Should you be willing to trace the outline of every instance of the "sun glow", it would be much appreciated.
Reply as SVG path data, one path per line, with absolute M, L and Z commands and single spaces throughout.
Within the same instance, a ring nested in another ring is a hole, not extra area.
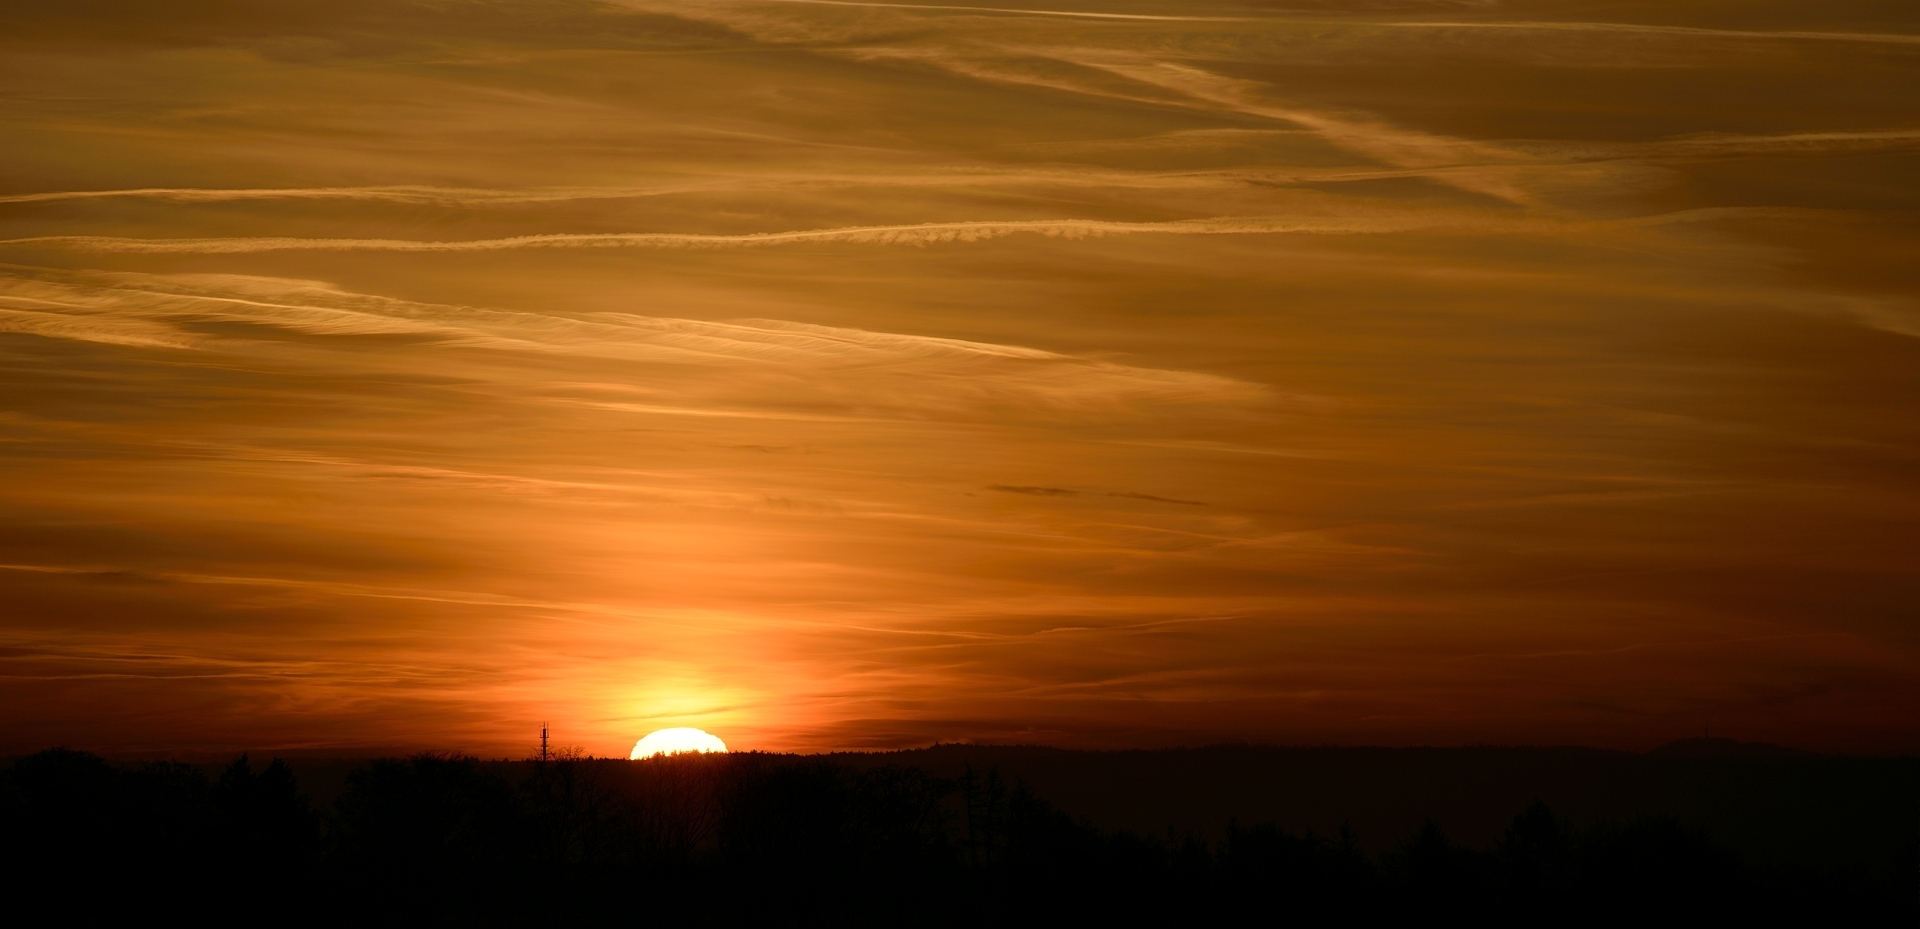
M 697 728 L 667 728 L 650 733 L 635 744 L 629 759 L 640 759 L 663 755 L 691 752 L 727 752 L 728 748 L 721 739 Z

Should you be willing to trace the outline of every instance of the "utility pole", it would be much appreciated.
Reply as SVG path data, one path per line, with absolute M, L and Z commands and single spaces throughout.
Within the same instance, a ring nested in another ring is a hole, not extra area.
M 549 760 L 548 737 L 548 724 L 543 722 L 541 730 L 541 737 L 540 760 L 543 762 Z

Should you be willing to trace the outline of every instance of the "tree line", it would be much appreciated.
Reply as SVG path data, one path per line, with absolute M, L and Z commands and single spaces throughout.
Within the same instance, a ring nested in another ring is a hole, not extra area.
M 487 923 L 546 918 L 618 918 L 719 926 L 768 920 L 800 924 L 961 926 L 1053 923 L 1133 925 L 1395 925 L 1442 919 L 1497 925 L 1580 925 L 1740 919 L 1910 920 L 1916 913 L 1913 884 L 1745 861 L 1670 818 L 1577 827 L 1538 802 L 1518 813 L 1493 848 L 1463 848 L 1430 821 L 1384 855 L 1367 854 L 1352 833 L 1295 833 L 1272 823 L 1230 823 L 1218 838 L 1105 830 L 1075 819 L 993 769 L 945 779 L 908 766 L 859 769 L 823 759 L 751 753 L 629 761 L 572 757 L 543 762 L 489 762 L 447 753 L 372 760 L 351 771 L 336 801 L 319 808 L 302 793 L 290 764 L 239 759 L 213 776 L 183 763 L 115 765 L 89 754 L 57 748 L 16 760 L 0 777 L 0 817 L 10 900 L 44 897 L 90 912 L 252 913 L 286 922 L 385 921 Z

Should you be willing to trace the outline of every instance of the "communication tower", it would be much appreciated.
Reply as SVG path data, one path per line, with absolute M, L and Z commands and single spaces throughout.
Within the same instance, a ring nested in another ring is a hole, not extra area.
M 549 760 L 548 737 L 548 724 L 543 722 L 541 730 L 541 735 L 540 760 L 544 762 Z

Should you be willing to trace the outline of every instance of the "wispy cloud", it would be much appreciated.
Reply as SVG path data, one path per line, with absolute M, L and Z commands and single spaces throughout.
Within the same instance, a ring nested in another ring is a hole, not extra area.
M 916 245 L 977 242 L 1025 233 L 1069 240 L 1131 235 L 1350 235 L 1453 230 L 1518 233 L 1628 226 L 1667 225 L 1739 217 L 1785 217 L 1808 211 L 1789 208 L 1718 207 L 1682 210 L 1616 220 L 1578 220 L 1508 216 L 1455 209 L 1368 209 L 1358 205 L 1346 216 L 1228 216 L 1166 221 L 1056 220 L 974 221 L 850 227 L 730 235 L 675 233 L 555 233 L 488 239 L 433 241 L 394 239 L 262 237 L 148 238 L 78 235 L 39 236 L 0 240 L 0 247 L 41 247 L 128 254 L 243 254 L 285 251 L 459 252 L 575 248 L 734 248 L 817 243 Z
M 649 247 L 658 248 L 717 248 L 840 242 L 859 244 L 916 245 L 979 241 L 1022 233 L 1069 239 L 1134 234 L 1227 235 L 1260 234 L 1343 234 L 1396 231 L 1426 227 L 1447 221 L 1437 217 L 1306 218 L 1250 216 L 1150 222 L 1133 222 L 1079 219 L 942 222 L 740 234 L 632 233 L 542 234 L 458 241 L 424 241 L 393 239 L 249 237 L 153 239 L 83 235 L 26 237 L 0 241 L 0 246 L 56 247 L 105 252 L 160 254 L 174 253 L 233 254 L 294 250 L 443 252 L 551 248 Z
M 423 745 L 511 752 L 541 718 L 601 751 L 662 720 L 713 728 L 747 748 L 828 748 L 1006 736 L 1105 745 L 1207 737 L 1386 743 L 1567 740 L 1643 747 L 1710 717 L 1772 738 L 1869 750 L 1907 744 L 1919 658 L 1908 644 L 1915 517 L 1914 192 L 1913 29 L 1884 4 L 1733 4 L 1656 10 L 1582 1 L 1558 23 L 1495 2 L 1250 4 L 635 0 L 611 4 L 224 4 L 201 20 L 114 0 L 111 17 L 45 3 L 0 39 L 12 66 L 0 98 L 0 544 L 0 695 L 32 713 L 0 745 Z
M 145 347 L 255 352 L 244 342 L 200 332 L 195 324 L 216 321 L 245 322 L 313 336 L 408 336 L 445 348 L 665 363 L 715 372 L 671 391 L 647 377 L 628 379 L 642 397 L 586 394 L 567 401 L 603 408 L 726 416 L 765 416 L 769 404 L 785 408 L 779 415 L 844 418 L 849 404 L 870 410 L 916 409 L 925 414 L 951 413 L 983 406 L 1040 410 L 1117 410 L 1133 404 L 1240 404 L 1264 401 L 1268 391 L 1258 385 L 1202 373 L 1145 368 L 1020 346 L 761 319 L 710 321 L 603 312 L 565 316 L 424 303 L 351 293 L 320 282 L 251 276 L 44 272 L 35 277 L 0 277 L 0 331 Z M 779 380 L 790 371 L 835 372 L 841 383 L 775 389 L 741 377 L 746 370 Z M 826 404 L 802 411 L 794 403 Z M 37 308 L 10 312 L 6 304 Z
M 1901 33 L 1850 32 L 1802 30 L 1755 30 L 1602 22 L 1501 21 L 1496 22 L 1440 21 L 1395 21 L 1378 24 L 1392 28 L 1446 30 L 1488 30 L 1540 32 L 1601 33 L 1682 37 L 1834 42 L 1909 45 L 1920 44 L 1920 35 Z
M 977 187 L 1130 188 L 1151 190 L 1234 189 L 1270 178 L 1273 169 L 1190 169 L 1174 171 L 1130 171 L 1084 167 L 1059 168 L 982 166 L 911 173 L 866 172 L 841 174 L 824 171 L 781 174 L 742 173 L 647 186 L 485 188 L 411 186 L 291 188 L 146 188 L 52 191 L 0 196 L 0 205 L 124 199 L 196 204 L 284 201 L 340 201 L 464 207 L 531 205 L 760 191 L 803 191 L 859 188 L 962 189 Z
M 1089 11 L 1070 11 L 1009 7 L 861 2 L 854 0 L 745 0 L 751 3 L 784 3 L 907 11 L 963 12 L 1021 16 L 1032 16 L 1131 22 L 1180 22 L 1233 23 L 1254 21 L 1243 17 L 1194 16 L 1143 14 L 1106 13 Z

